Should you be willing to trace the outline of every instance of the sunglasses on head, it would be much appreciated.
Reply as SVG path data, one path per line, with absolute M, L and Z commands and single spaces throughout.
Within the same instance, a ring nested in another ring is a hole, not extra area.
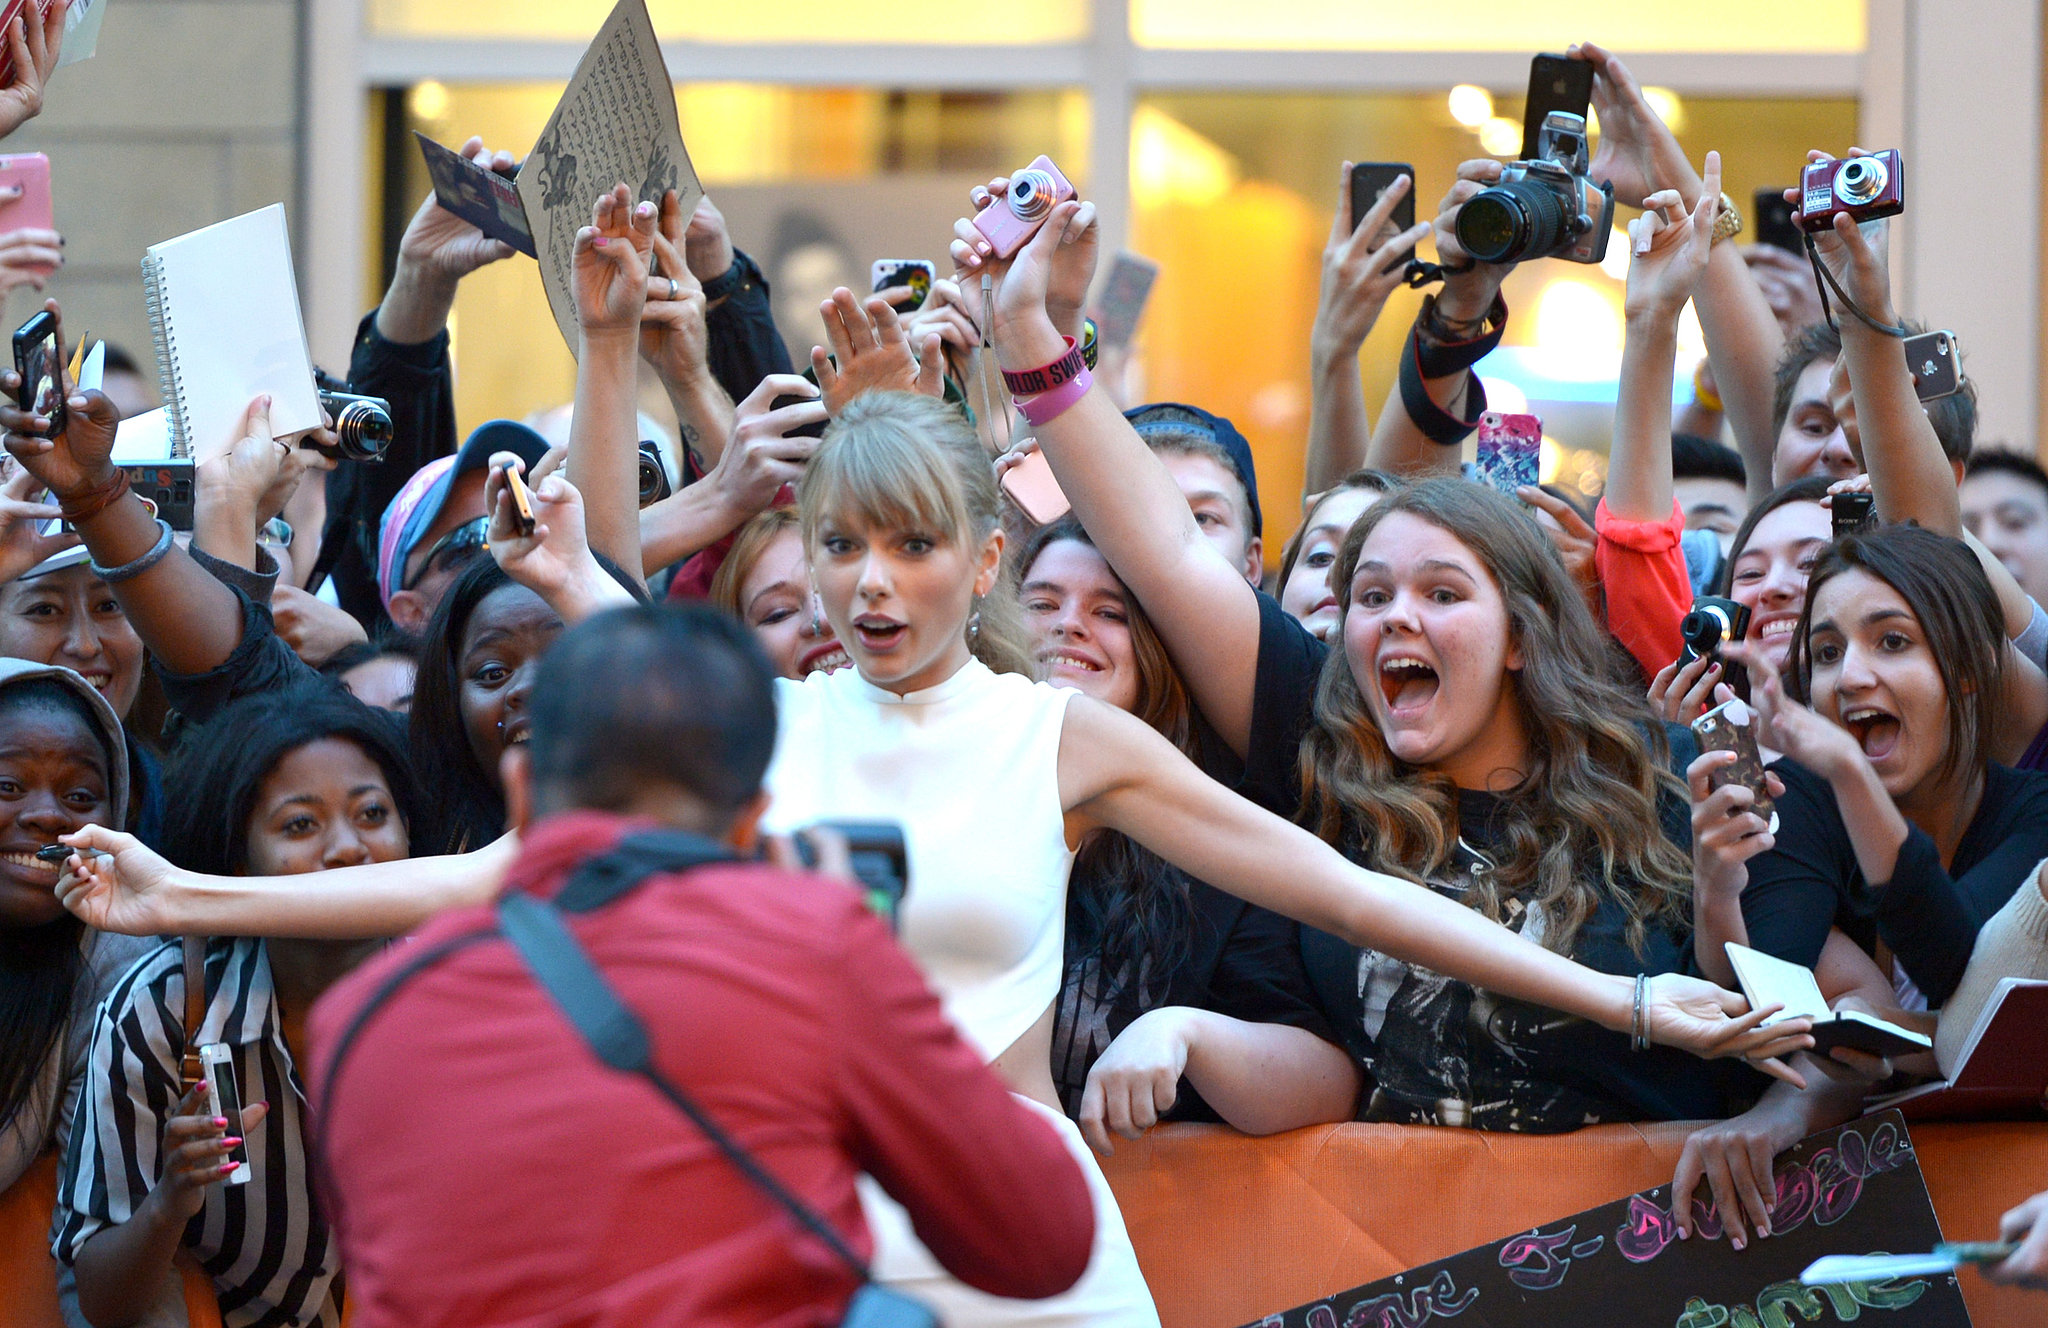
M 417 571 L 402 580 L 400 590 L 411 590 L 444 555 L 452 553 L 463 556 L 489 551 L 488 536 L 489 516 L 472 519 L 450 530 L 432 545 L 417 565 Z

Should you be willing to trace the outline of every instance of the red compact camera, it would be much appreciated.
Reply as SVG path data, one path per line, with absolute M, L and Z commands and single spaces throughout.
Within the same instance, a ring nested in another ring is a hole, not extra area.
M 1801 230 L 1810 233 L 1833 228 L 1835 216 L 1844 212 L 1857 222 L 1898 215 L 1904 208 L 1904 176 L 1902 158 L 1896 149 L 1878 153 L 1819 162 L 1807 166 L 1802 174 L 1801 197 L 1795 220 Z

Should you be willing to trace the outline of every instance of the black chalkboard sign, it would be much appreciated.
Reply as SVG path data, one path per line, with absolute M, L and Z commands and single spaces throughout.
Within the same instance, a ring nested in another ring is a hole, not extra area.
M 1942 1239 L 1903 1119 L 1890 1111 L 1813 1136 L 1778 1158 L 1771 1236 L 1737 1252 L 1720 1235 L 1720 1224 L 1696 1198 L 1694 1238 L 1679 1243 L 1666 1185 L 1401 1274 L 1268 1316 L 1254 1328 L 1590 1328 L 1800 1328 L 1855 1321 L 1859 1328 L 1967 1328 L 1970 1322 L 1954 1276 L 1907 1278 L 1813 1289 L 1799 1284 L 1799 1272 L 1822 1255 L 1926 1252 Z

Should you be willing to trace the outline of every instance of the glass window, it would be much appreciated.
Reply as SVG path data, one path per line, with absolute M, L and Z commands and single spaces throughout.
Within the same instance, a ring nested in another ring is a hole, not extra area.
M 1237 0 L 1129 0 L 1132 38 L 1144 46 L 1193 49 L 1560 51 L 1583 34 L 1597 34 L 1602 45 L 1617 51 L 1808 52 L 1861 52 L 1865 43 L 1864 0 L 1808 0 L 1790 5 L 1779 0 L 1725 0 L 1713 6 L 1710 19 L 1695 7 L 1624 0 L 1581 0 L 1567 14 L 1522 0 L 1462 0 L 1457 5 L 1409 6 L 1358 3 L 1354 0 L 1292 0 L 1286 5 L 1252 6 Z
M 698 84 L 678 88 L 679 123 L 693 162 L 737 246 L 760 262 L 773 287 L 777 320 L 799 370 L 807 366 L 809 347 L 823 339 L 817 305 L 838 284 L 866 294 L 870 264 L 880 258 L 926 258 L 950 274 L 947 246 L 953 221 L 967 209 L 967 190 L 1046 151 L 1085 189 L 1089 119 L 1085 95 L 1066 89 L 999 94 Z M 567 403 L 573 395 L 574 362 L 551 317 L 532 260 L 518 257 L 488 266 L 462 282 L 451 322 L 459 424 L 464 431 L 494 417 L 520 418 Z M 401 133 L 385 134 L 372 117 L 372 178 L 380 152 L 396 154 L 383 176 L 389 197 L 370 233 L 382 237 L 387 256 L 371 271 L 388 272 L 390 248 L 430 186 L 410 132 L 413 128 L 452 147 L 477 134 L 491 147 L 523 153 L 538 136 L 562 91 L 560 84 L 424 84 L 412 87 L 400 101 Z M 657 384 L 643 382 L 642 409 L 665 429 L 674 419 Z
M 735 43 L 870 43 L 908 45 L 1063 43 L 1084 40 L 1090 32 L 1090 0 L 1035 0 L 1001 9 L 999 28 L 990 28 L 990 12 L 935 0 L 752 0 L 739 4 L 704 3 L 700 0 L 648 0 L 648 12 L 661 39 Z M 614 8 L 614 0 L 368 0 L 365 15 L 368 31 L 384 36 L 485 38 L 495 40 L 588 40 Z
M 1342 191 L 1339 166 L 1345 159 L 1400 161 L 1415 168 L 1419 218 L 1433 215 L 1461 160 L 1489 154 L 1451 114 L 1444 94 L 1321 96 L 1189 93 L 1146 97 L 1134 114 L 1131 144 L 1133 247 L 1163 267 L 1136 346 L 1140 379 L 1133 400 L 1185 400 L 1231 417 L 1254 444 L 1269 544 L 1275 552 L 1297 521 L 1309 404 L 1308 339 L 1319 296 L 1320 259 Z M 1626 242 L 1616 241 L 1604 268 L 1553 260 L 1531 263 L 1513 274 L 1504 293 L 1513 314 L 1503 348 L 1481 366 L 1499 408 L 1514 409 L 1518 391 L 1547 423 L 1553 468 L 1568 483 L 1597 483 L 1608 444 L 1620 344 Z M 1795 183 L 1806 147 L 1844 148 L 1852 139 L 1857 109 L 1851 100 L 1676 99 L 1680 140 L 1696 162 L 1712 147 L 1724 154 L 1727 193 L 1747 215 L 1754 189 Z M 1396 290 L 1366 344 L 1362 360 L 1366 403 L 1375 420 L 1391 394 L 1400 346 L 1422 294 Z M 1678 377 L 1686 382 L 1702 350 L 1694 323 L 1682 335 Z M 1519 99 L 1503 99 L 1499 112 L 1520 125 Z

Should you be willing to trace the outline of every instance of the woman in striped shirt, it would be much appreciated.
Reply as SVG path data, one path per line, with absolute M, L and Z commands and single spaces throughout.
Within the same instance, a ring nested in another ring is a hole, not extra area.
M 55 1235 L 56 1255 L 75 1267 L 80 1311 L 98 1328 L 148 1321 L 181 1246 L 210 1274 L 229 1328 L 340 1323 L 341 1283 L 336 1246 L 313 1200 L 298 1059 L 304 1053 L 302 1022 L 315 997 L 380 943 L 220 938 L 206 945 L 204 1013 L 198 1030 L 186 1030 L 182 946 L 168 942 L 145 957 L 115 987 L 97 1016 L 77 1121 L 67 1150 Z M 175 799 L 166 822 L 167 848 L 173 859 L 201 871 L 225 875 L 289 875 L 405 858 L 420 799 L 401 741 L 388 721 L 333 686 L 318 682 L 235 701 L 187 739 L 171 775 L 171 788 L 218 791 L 218 796 Z M 194 1043 L 227 1043 L 246 1109 L 232 1126 L 196 1094 L 181 1096 L 178 1066 L 189 1037 Z M 225 1185 L 231 1149 L 249 1163 L 249 1184 Z

